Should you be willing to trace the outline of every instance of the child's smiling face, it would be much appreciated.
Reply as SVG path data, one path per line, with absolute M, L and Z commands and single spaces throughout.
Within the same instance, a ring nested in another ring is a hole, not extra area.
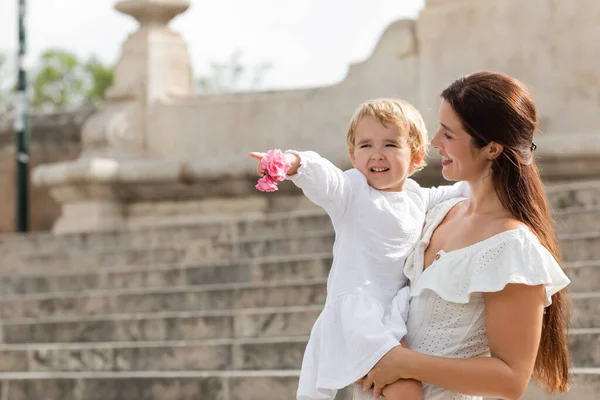
M 361 172 L 367 179 L 369 185 L 378 190 L 391 192 L 402 191 L 404 183 L 412 171 L 415 163 L 410 145 L 408 141 L 408 134 L 401 131 L 399 127 L 391 124 L 383 125 L 375 117 L 367 116 L 360 120 L 356 128 L 354 142 L 354 148 L 349 150 L 353 166 Z

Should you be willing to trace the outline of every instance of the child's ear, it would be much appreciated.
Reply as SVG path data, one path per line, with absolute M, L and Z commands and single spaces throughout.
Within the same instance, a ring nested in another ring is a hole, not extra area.
M 352 164 L 355 169 L 356 167 L 355 162 L 354 149 L 355 148 L 348 148 L 349 154 L 351 161 Z
M 413 153 L 411 161 L 412 162 L 411 169 L 412 170 L 413 170 L 422 163 L 425 156 L 425 149 L 421 149 Z

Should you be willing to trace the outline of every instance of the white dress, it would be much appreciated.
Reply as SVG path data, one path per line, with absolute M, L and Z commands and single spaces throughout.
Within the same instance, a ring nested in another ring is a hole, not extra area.
M 408 309 L 408 292 L 407 281 L 402 271 L 402 265 L 420 237 L 426 211 L 430 206 L 446 199 L 465 194 L 466 184 L 425 190 L 412 180 L 408 179 L 402 192 L 381 192 L 369 186 L 366 179 L 358 170 L 352 169 L 344 172 L 314 152 L 294 152 L 302 159 L 298 173 L 287 178 L 301 188 L 308 198 L 325 209 L 331 218 L 336 235 L 333 250 L 333 264 L 327 282 L 327 296 L 324 308 L 313 327 L 303 360 L 297 396 L 301 400 L 333 399 L 338 389 L 344 388 L 367 374 L 382 356 L 399 343 L 406 333 L 405 321 Z
M 452 358 L 465 358 L 490 356 L 485 320 L 483 293 L 500 291 L 509 283 L 533 285 L 543 284 L 546 289 L 545 307 L 551 304 L 551 296 L 568 285 L 569 280 L 551 254 L 530 230 L 523 228 L 505 231 L 490 238 L 459 250 L 447 252 L 439 251 L 440 257 L 423 272 L 424 254 L 433 232 L 449 211 L 461 199 L 454 199 L 443 203 L 431 210 L 427 216 L 423 237 L 407 260 L 404 271 L 410 281 L 411 295 L 406 339 L 408 347 L 421 353 Z M 424 383 L 424 400 L 479 400 L 483 397 L 458 394 Z

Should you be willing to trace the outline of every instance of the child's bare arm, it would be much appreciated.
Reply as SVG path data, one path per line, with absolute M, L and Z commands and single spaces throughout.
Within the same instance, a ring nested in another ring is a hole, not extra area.
M 386 400 L 423 400 L 423 388 L 421 382 L 415 380 L 409 379 L 401 379 L 383 388 L 383 394 Z
M 423 389 L 422 384 L 420 381 L 409 379 L 402 379 L 388 385 L 383 388 L 382 393 L 386 400 L 423 400 Z M 374 398 L 372 391 L 364 391 L 362 384 L 362 380 L 359 380 L 356 384 L 354 395 L 354 398 L 364 400 Z

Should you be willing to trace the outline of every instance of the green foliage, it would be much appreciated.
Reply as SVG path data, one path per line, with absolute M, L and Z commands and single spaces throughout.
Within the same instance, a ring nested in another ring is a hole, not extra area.
M 107 88 L 112 84 L 113 74 L 113 68 L 105 65 L 93 57 L 86 62 L 82 62 L 71 52 L 60 50 L 48 50 L 42 54 L 32 84 L 33 90 L 31 105 L 34 110 L 53 111 L 60 109 L 71 109 L 86 104 L 100 104 L 104 101 Z
M 106 91 L 112 85 L 114 74 L 114 66 L 104 64 L 95 57 L 84 60 L 79 59 L 74 53 L 59 49 L 49 49 L 41 55 L 34 69 L 28 72 L 28 81 L 31 110 L 52 112 L 62 109 L 73 109 L 85 104 L 100 105 L 106 101 Z M 271 65 L 266 63 L 249 66 L 242 61 L 241 53 L 237 50 L 226 61 L 212 63 L 208 74 L 199 77 L 196 81 L 196 88 L 198 92 L 206 94 L 245 91 L 258 89 Z M 0 53 L 0 112 L 5 112 L 12 107 L 12 93 L 15 87 L 16 73 L 13 73 L 7 55 Z
M 39 110 L 53 111 L 57 108 L 71 108 L 83 101 L 84 91 L 83 78 L 84 80 L 83 71 L 76 56 L 71 53 L 62 51 L 50 50 L 42 54 L 40 61 L 39 69 L 33 81 L 33 97 L 31 101 L 32 109 Z

